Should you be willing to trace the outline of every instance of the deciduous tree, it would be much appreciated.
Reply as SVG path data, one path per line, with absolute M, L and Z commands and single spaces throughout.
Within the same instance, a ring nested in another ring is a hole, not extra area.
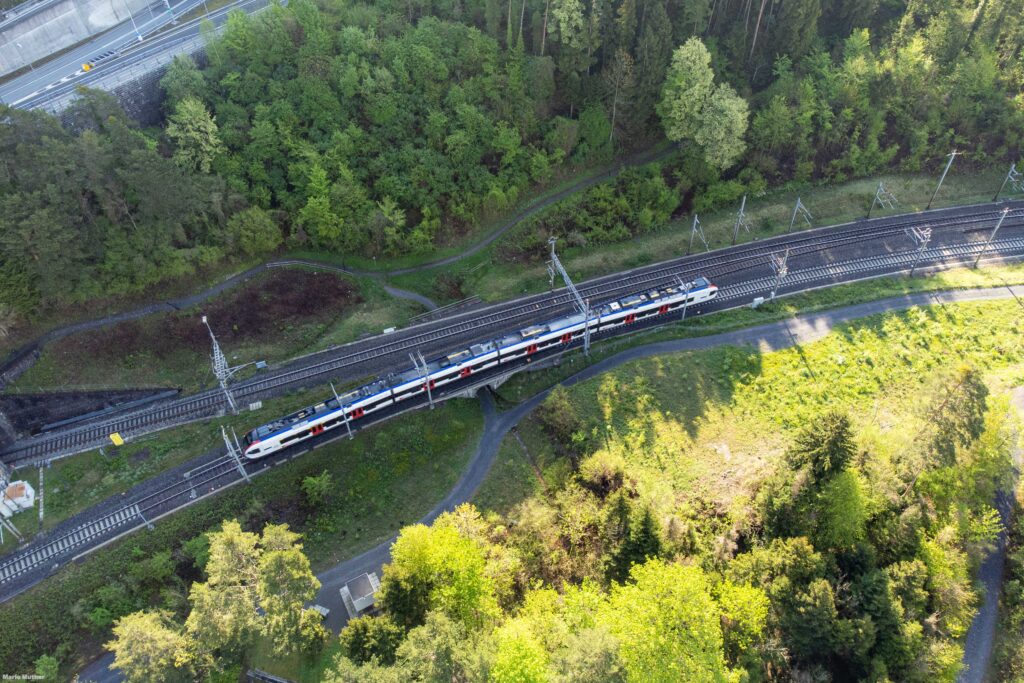
M 723 170 L 733 165 L 741 156 L 746 148 L 744 138 L 748 123 L 748 106 L 746 100 L 738 95 L 728 84 L 719 84 L 706 102 L 701 114 L 702 120 L 701 125 L 693 139 L 703 150 L 707 163 L 714 168 Z
M 675 141 L 694 141 L 701 149 L 708 164 L 717 169 L 723 169 L 733 164 L 746 149 L 743 139 L 747 126 L 748 110 L 746 102 L 727 83 L 715 87 L 710 54 L 700 39 L 694 37 L 675 50 L 662 88 L 662 98 L 657 108 L 668 138 Z
M 404 528 L 392 548 L 392 562 L 385 566 L 379 596 L 381 607 L 407 629 L 422 624 L 428 611 L 438 609 L 453 619 L 468 625 L 479 625 L 495 614 L 496 606 L 493 585 L 485 570 L 486 564 L 483 552 L 479 545 L 459 532 L 450 524 L 436 524 L 431 527 L 415 525 Z
M 654 560 L 634 567 L 628 583 L 614 586 L 607 604 L 600 609 L 598 619 L 620 642 L 619 652 L 629 679 L 656 681 L 687 680 L 718 681 L 724 683 L 727 679 L 719 610 L 709 593 L 709 583 L 702 569 Z
M 233 215 L 228 221 L 227 230 L 229 245 L 239 250 L 247 256 L 254 256 L 274 251 L 281 245 L 283 238 L 281 230 L 267 212 L 257 207 L 251 207 Z
M 114 666 L 124 673 L 127 680 L 132 683 L 162 683 L 167 681 L 188 679 L 187 671 L 178 668 L 176 663 L 185 647 L 185 638 L 177 625 L 173 624 L 168 614 L 159 612 L 137 612 L 119 619 L 113 629 L 113 639 L 104 646 L 114 653 Z
M 167 136 L 175 143 L 174 161 L 185 168 L 203 173 L 209 173 L 215 158 L 224 151 L 216 123 L 202 102 L 190 95 L 178 103 L 166 129 Z
M 372 662 L 387 665 L 394 663 L 397 649 L 405 635 L 405 631 L 388 614 L 377 616 L 365 616 L 350 621 L 342 631 L 339 636 L 348 657 L 357 664 Z

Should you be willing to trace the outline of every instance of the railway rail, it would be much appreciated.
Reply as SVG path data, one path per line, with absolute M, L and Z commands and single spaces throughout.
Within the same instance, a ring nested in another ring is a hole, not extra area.
M 0 601 L 8 599 L 30 586 L 66 561 L 76 558 L 133 530 L 150 524 L 156 519 L 243 480 L 236 461 L 222 451 L 203 464 L 182 473 L 169 473 L 155 490 L 143 491 L 99 514 L 60 530 L 53 537 L 34 542 L 0 559 Z M 917 255 L 911 252 L 899 252 L 883 255 L 871 255 L 794 271 L 787 278 L 781 291 L 797 291 L 816 285 L 906 270 Z M 755 277 L 729 284 L 719 284 L 719 296 L 704 308 L 705 312 L 735 307 L 753 294 L 765 292 L 773 283 L 774 277 Z M 312 440 L 262 459 L 242 462 L 248 475 L 254 476 L 330 441 L 346 437 L 346 432 L 327 432 Z M 940 245 L 923 251 L 918 262 L 925 265 L 946 265 L 973 260 L 985 246 L 982 242 Z M 434 403 L 466 393 L 467 389 L 493 382 L 499 376 L 520 370 L 524 362 L 518 367 L 498 367 L 473 377 L 470 384 L 450 387 L 433 395 Z M 427 397 L 420 396 L 352 425 L 355 431 L 427 405 Z M 1024 235 L 992 241 L 986 250 L 994 257 L 1024 257 Z M 663 325 L 663 319 L 655 318 L 640 327 Z M 617 335 L 619 331 L 596 334 L 595 339 Z M 580 341 L 575 341 L 569 348 L 579 347 Z M 564 352 L 557 350 L 548 353 L 553 356 Z
M 580 293 L 595 303 L 699 274 L 704 275 L 720 286 L 720 298 L 729 291 L 733 279 L 747 274 L 748 287 L 737 297 L 753 293 L 773 278 L 748 277 L 752 270 L 768 270 L 767 255 L 789 248 L 791 271 L 786 283 L 807 282 L 809 269 L 826 278 L 825 264 L 809 264 L 802 271 L 797 264 L 827 252 L 900 237 L 911 226 L 931 226 L 934 242 L 990 229 L 1007 205 L 1011 208 L 1002 226 L 1003 239 L 993 242 L 990 249 L 1010 248 L 1012 230 L 1024 227 L 1024 202 L 1008 202 L 897 216 L 789 234 L 708 253 L 681 257 L 580 284 Z M 391 334 L 315 353 L 263 375 L 233 384 L 230 389 L 239 404 L 260 399 L 300 386 L 322 384 L 343 374 L 350 380 L 389 370 L 388 364 L 405 364 L 409 352 L 419 350 L 428 355 L 471 343 L 528 322 L 548 319 L 572 308 L 573 299 L 563 288 L 553 292 L 477 309 L 464 314 L 407 328 Z M 127 439 L 174 426 L 223 414 L 229 408 L 220 389 L 212 389 L 110 418 L 20 441 L 0 453 L 4 462 L 15 468 L 85 451 L 106 444 L 110 433 L 117 432 Z M 934 246 L 921 254 L 922 263 L 946 256 L 945 246 Z M 914 257 L 909 239 L 902 263 Z M 953 240 L 967 249 L 982 243 Z M 890 252 L 876 255 L 879 260 L 896 256 Z

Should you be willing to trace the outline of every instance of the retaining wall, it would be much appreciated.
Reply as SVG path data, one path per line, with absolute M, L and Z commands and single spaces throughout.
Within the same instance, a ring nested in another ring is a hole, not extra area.
M 149 18 L 148 9 L 153 0 L 59 0 L 51 3 L 39 3 L 39 8 L 14 16 L 0 24 L 0 76 L 7 74 L 78 43 L 121 23 L 130 20 L 130 13 L 134 15 L 137 22 Z
M 201 67 L 205 62 L 205 49 L 198 35 L 192 43 L 184 49 L 171 51 L 145 59 L 129 67 L 112 72 L 108 75 L 90 82 L 89 88 L 107 91 L 118 99 L 128 115 L 143 126 L 158 125 L 163 119 L 162 104 L 164 95 L 159 83 L 173 58 L 180 53 L 190 55 Z M 79 96 L 74 91 L 51 99 L 43 109 L 64 119 L 65 110 Z

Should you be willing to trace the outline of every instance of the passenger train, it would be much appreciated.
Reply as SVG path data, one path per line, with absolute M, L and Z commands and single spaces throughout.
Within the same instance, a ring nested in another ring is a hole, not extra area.
M 425 368 L 411 368 L 401 373 L 376 380 L 372 383 L 263 425 L 246 434 L 244 441 L 244 455 L 250 459 L 258 459 L 339 426 L 351 427 L 351 422 L 408 399 L 462 380 L 490 368 L 522 359 L 530 360 L 533 355 L 582 339 L 588 326 L 591 335 L 630 325 L 689 306 L 702 304 L 714 298 L 718 288 L 703 277 L 699 277 L 687 288 L 672 286 L 647 291 L 604 304 L 591 310 L 589 318 L 583 313 L 577 313 L 544 324 L 532 325 L 501 338 L 476 344 L 427 363 Z

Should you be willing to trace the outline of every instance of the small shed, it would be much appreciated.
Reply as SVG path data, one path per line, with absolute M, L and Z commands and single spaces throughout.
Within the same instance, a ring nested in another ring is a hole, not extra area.
M 0 515 L 6 518 L 10 517 L 15 513 L 33 507 L 35 498 L 34 490 L 28 482 L 24 481 L 15 481 L 6 486 L 0 499 Z
M 341 597 L 350 618 L 354 619 L 372 611 L 375 603 L 375 594 L 380 587 L 379 580 L 376 574 L 372 572 L 360 575 L 350 580 L 340 589 Z

